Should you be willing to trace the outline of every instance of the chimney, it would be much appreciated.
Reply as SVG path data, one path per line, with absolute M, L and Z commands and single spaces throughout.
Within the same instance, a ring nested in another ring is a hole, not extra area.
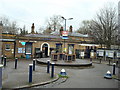
M 35 27 L 33 22 L 31 29 L 31 33 L 34 34 L 35 34 L 34 29 Z
M 60 34 L 61 37 L 62 35 L 63 27 L 61 27 L 59 32 Z
M 72 24 L 69 28 L 69 32 L 73 33 L 72 32 Z

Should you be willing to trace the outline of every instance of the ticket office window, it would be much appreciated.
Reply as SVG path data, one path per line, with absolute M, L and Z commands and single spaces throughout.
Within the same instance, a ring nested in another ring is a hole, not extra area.
M 74 54 L 74 44 L 68 44 L 68 54 Z

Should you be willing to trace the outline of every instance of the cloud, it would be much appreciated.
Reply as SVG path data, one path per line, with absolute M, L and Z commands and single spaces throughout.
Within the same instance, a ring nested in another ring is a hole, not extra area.
M 24 24 L 28 26 L 30 30 L 30 24 L 34 22 L 36 26 L 36 29 L 38 29 L 38 27 L 46 25 L 45 24 L 45 20 L 53 15 L 61 15 L 67 18 L 71 17 L 75 18 L 72 20 L 67 22 L 67 26 L 71 25 L 72 24 L 76 30 L 79 26 L 79 23 L 83 20 L 92 19 L 95 15 L 98 10 L 103 7 L 104 4 L 110 2 L 115 2 L 115 4 L 117 4 L 119 0 L 0 0 L 0 14 L 4 14 L 14 18 L 19 21 L 20 26 L 24 25 Z

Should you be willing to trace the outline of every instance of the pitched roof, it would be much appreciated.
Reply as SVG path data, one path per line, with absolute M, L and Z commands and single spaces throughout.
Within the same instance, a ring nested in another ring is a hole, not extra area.
M 52 38 L 60 38 L 60 36 L 53 35 L 49 35 L 39 34 L 29 34 L 24 36 L 33 37 L 39 37 Z
M 70 31 L 68 35 L 70 36 L 81 37 L 90 37 L 87 33 L 86 35 L 75 32 L 73 32 L 71 33 Z M 53 32 L 50 34 L 55 35 L 59 35 L 59 32 L 57 31 Z

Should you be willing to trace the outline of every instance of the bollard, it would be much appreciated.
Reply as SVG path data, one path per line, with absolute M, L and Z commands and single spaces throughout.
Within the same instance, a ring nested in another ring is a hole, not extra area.
M 33 64 L 29 64 L 29 83 L 32 83 L 32 70 Z
M 4 68 L 6 65 L 6 57 L 4 57 Z
M 109 61 L 109 66 L 110 64 L 110 59 Z
M 2 89 L 2 69 L 3 65 L 1 63 L 0 65 L 0 90 Z
M 50 67 L 50 60 L 47 60 L 47 73 L 49 73 L 50 69 L 49 71 Z
M 35 71 L 35 64 L 36 60 L 34 58 L 33 60 L 33 71 Z
M 90 58 L 90 62 L 92 62 L 92 58 Z
M 54 76 L 54 63 L 52 63 L 51 72 L 51 78 L 55 77 Z
M 17 64 L 18 58 L 16 58 L 15 61 L 15 69 L 17 69 Z
M 4 56 L 2 54 L 1 59 L 1 64 L 3 64 L 3 62 Z
M 101 60 L 100 58 L 100 64 L 101 62 L 102 58 Z
M 113 63 L 113 75 L 115 75 L 115 67 L 116 63 Z

